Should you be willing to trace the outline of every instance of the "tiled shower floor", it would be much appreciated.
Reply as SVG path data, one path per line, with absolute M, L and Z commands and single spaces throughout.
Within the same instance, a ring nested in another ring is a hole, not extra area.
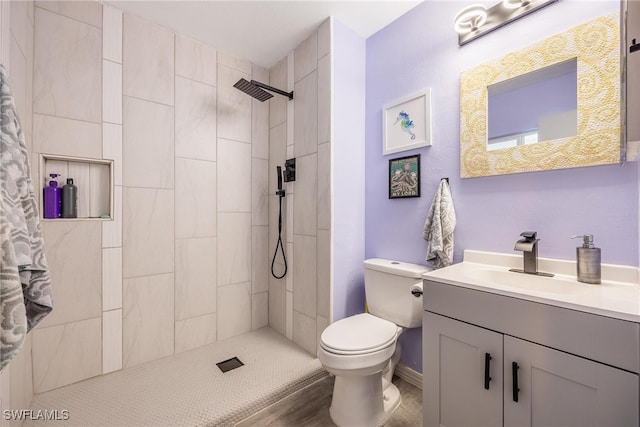
M 80 426 L 230 426 L 273 403 L 327 375 L 317 360 L 268 327 L 256 331 L 173 356 L 84 381 L 37 395 L 31 410 L 67 410 L 70 416 L 68 421 L 51 421 L 49 425 Z M 236 355 L 245 365 L 223 374 L 215 364 Z M 43 420 L 33 420 L 24 423 L 24 427 L 41 427 L 49 424 Z

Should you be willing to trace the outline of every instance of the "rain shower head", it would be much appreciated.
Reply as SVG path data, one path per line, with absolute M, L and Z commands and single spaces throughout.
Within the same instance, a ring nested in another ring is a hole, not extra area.
M 249 95 L 262 102 L 263 102 L 273 97 L 274 96 L 263 89 L 288 97 L 291 101 L 293 98 L 293 92 L 286 92 L 281 90 L 259 82 L 252 79 L 250 82 L 243 78 L 242 77 L 239 81 L 234 84 L 234 87 Z

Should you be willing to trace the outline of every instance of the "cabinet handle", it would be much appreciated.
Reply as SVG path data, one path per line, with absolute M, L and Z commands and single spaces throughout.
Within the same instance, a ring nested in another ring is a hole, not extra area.
M 492 358 L 491 357 L 490 353 L 485 353 L 485 367 L 484 384 L 484 388 L 485 390 L 489 390 L 490 386 L 489 385 L 492 378 L 490 376 L 490 362 Z
M 513 387 L 512 392 L 513 401 L 516 402 L 520 401 L 519 400 L 519 396 L 518 395 L 520 390 L 518 387 L 518 371 L 519 367 L 517 363 L 518 362 L 512 362 L 512 376 L 513 380 L 512 387 Z

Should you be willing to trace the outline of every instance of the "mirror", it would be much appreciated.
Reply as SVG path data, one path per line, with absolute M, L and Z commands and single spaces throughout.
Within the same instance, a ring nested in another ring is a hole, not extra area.
M 461 149 L 461 178 L 580 167 L 617 163 L 620 155 L 620 83 L 619 16 L 615 13 L 595 19 L 530 46 L 465 71 L 461 75 L 460 137 Z
M 573 136 L 577 135 L 577 57 L 555 64 L 500 82 L 488 86 L 488 120 L 487 151 L 496 150 Z

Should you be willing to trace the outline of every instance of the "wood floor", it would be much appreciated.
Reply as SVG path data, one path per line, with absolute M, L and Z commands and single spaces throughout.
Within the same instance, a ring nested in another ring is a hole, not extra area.
M 236 427 L 331 427 L 335 426 L 330 417 L 329 412 L 334 381 L 335 377 L 331 376 L 320 380 L 280 401 L 237 424 Z M 384 426 L 388 427 L 422 427 L 422 390 L 395 376 L 393 382 L 401 392 L 401 404 Z

